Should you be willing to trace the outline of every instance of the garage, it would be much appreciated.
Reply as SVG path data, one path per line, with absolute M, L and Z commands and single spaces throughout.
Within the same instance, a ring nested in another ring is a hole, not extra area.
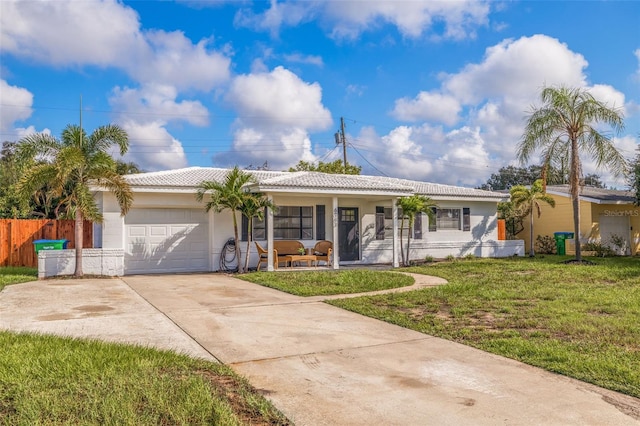
M 124 270 L 126 274 L 162 273 L 173 272 L 201 272 L 210 270 L 209 260 L 208 225 L 207 215 L 203 209 L 172 209 L 162 208 L 150 209 L 132 209 L 125 218 L 125 249 Z

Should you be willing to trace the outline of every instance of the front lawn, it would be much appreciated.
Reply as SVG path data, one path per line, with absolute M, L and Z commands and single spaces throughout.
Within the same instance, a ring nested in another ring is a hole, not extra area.
M 450 284 L 410 292 L 330 301 L 334 305 L 408 328 L 472 346 L 640 398 L 640 260 L 636 258 L 607 258 L 592 259 L 597 265 L 569 265 L 560 262 L 566 258 L 547 256 L 532 259 L 526 258 L 462 260 L 406 269 L 406 271 L 437 276 L 447 279 Z
M 349 294 L 389 289 L 413 285 L 414 281 L 412 277 L 402 274 L 392 272 L 361 270 L 329 271 L 302 271 L 258 272 L 247 274 L 237 275 L 238 278 L 300 296 Z
M 19 267 L 0 267 L 0 292 L 6 285 L 37 280 L 38 273 L 37 272 L 37 268 Z
M 164 351 L 124 345 L 49 336 L 0 332 L 0 424 L 9 425 L 59 424 L 84 425 L 286 425 L 292 424 L 242 378 L 226 366 Z

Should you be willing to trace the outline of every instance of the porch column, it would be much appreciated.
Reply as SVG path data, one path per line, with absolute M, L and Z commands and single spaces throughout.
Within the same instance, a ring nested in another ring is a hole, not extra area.
M 340 256 L 339 251 L 338 213 L 338 197 L 334 196 L 332 200 L 332 212 L 333 210 L 332 219 L 333 241 L 333 257 L 332 266 L 335 270 L 339 269 L 339 260 Z
M 393 267 L 395 268 L 399 267 L 398 250 L 399 247 L 398 242 L 399 237 L 398 226 L 398 214 L 397 199 L 393 198 L 392 201 L 392 205 L 393 239 L 392 249 L 393 253 Z
M 267 227 L 266 231 L 267 235 L 267 271 L 274 271 L 274 263 L 273 246 L 274 248 L 273 239 L 273 211 L 271 208 L 267 208 Z M 269 202 L 273 203 L 273 198 L 271 194 L 267 194 L 267 198 Z

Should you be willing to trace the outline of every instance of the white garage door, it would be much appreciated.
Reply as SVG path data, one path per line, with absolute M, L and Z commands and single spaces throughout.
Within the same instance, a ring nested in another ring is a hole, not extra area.
M 125 274 L 144 273 L 190 272 L 209 271 L 208 246 L 208 223 L 207 216 L 203 209 L 132 209 L 125 218 Z

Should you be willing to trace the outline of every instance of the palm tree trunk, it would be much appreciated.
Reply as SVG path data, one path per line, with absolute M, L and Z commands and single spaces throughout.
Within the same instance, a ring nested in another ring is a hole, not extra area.
M 234 229 L 235 247 L 236 256 L 238 268 L 238 273 L 243 273 L 242 263 L 241 258 L 241 252 L 239 243 L 240 243 L 238 236 L 238 228 L 237 223 L 236 212 L 232 211 Z
M 404 252 L 402 241 L 403 234 L 404 216 L 403 217 L 401 220 L 400 239 L 400 245 L 402 264 L 404 266 L 406 266 Z
M 249 262 L 250 246 L 252 239 L 252 222 L 253 218 L 251 217 L 249 218 L 248 219 L 248 232 L 247 245 L 245 257 L 244 270 L 247 271 L 249 270 Z
M 406 262 L 406 266 L 410 266 L 410 243 L 412 226 L 410 223 L 409 228 L 409 229 L 407 237 L 407 243 Z
M 76 208 L 75 223 L 74 232 L 75 230 L 75 262 L 76 260 L 74 276 L 78 277 L 82 277 L 83 275 L 82 259 L 83 241 L 83 218 L 82 213 L 78 205 Z
M 530 257 L 534 257 L 535 256 L 534 247 L 534 223 L 533 225 L 534 218 L 533 205 L 531 206 L 530 221 Z
M 575 244 L 576 260 L 580 262 L 582 260 L 580 242 L 580 212 L 579 189 L 579 181 L 581 165 L 578 150 L 578 142 L 576 137 L 572 134 L 571 141 L 571 155 L 570 178 L 570 189 L 573 208 L 574 230 L 574 238 Z

